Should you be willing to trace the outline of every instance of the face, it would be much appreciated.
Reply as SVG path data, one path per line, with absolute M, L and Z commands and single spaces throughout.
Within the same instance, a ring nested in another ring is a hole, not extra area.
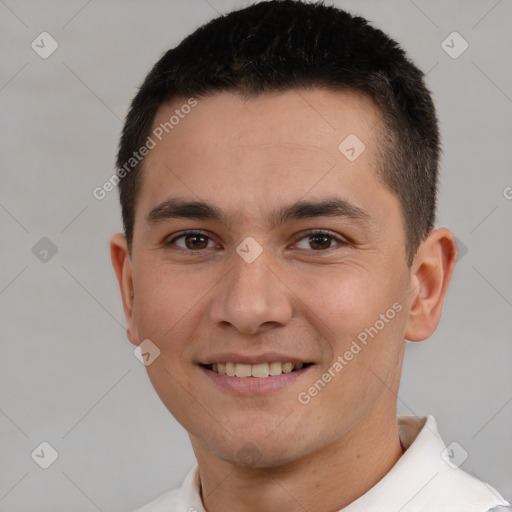
M 385 389 L 397 389 L 412 289 L 411 272 L 406 263 L 404 224 L 398 199 L 376 178 L 379 114 L 370 100 L 352 93 L 314 89 L 271 94 L 245 100 L 228 92 L 203 98 L 166 133 L 145 159 L 141 192 L 137 202 L 132 256 L 122 264 L 129 339 L 136 345 L 149 338 L 161 353 L 146 369 L 162 402 L 190 434 L 195 446 L 233 464 L 275 465 L 293 461 L 326 447 L 378 411 L 394 410 L 396 399 Z M 154 123 L 154 129 L 164 123 L 188 101 L 176 99 L 160 108 Z

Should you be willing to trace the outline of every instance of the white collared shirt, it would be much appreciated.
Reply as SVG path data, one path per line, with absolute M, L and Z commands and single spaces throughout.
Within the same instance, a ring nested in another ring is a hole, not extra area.
M 398 415 L 398 419 L 400 439 L 405 452 L 390 471 L 377 484 L 356 500 L 344 508 L 339 512 L 467 512 L 510 511 L 506 507 L 511 505 L 495 489 L 466 473 L 457 466 L 464 459 L 465 453 L 460 445 L 452 444 L 447 448 L 439 435 L 434 416 L 420 417 Z M 189 473 L 180 488 L 170 491 L 135 512 L 205 512 L 200 496 L 197 464 Z

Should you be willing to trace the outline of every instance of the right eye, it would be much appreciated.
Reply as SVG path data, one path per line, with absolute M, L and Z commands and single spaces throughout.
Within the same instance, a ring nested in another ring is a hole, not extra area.
M 180 249 L 191 251 L 198 251 L 203 249 L 214 248 L 215 244 L 208 235 L 198 231 L 186 231 L 171 239 L 165 246 L 177 245 Z

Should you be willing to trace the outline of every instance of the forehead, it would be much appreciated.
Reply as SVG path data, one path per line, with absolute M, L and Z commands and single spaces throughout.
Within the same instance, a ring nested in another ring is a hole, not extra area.
M 374 129 L 380 122 L 380 110 L 368 96 L 350 91 L 335 91 L 328 89 L 313 88 L 309 89 L 293 89 L 244 97 L 236 93 L 222 92 L 194 99 L 197 105 L 189 109 L 190 98 L 177 97 L 161 105 L 154 119 L 152 131 L 162 129 L 163 147 L 167 142 L 182 143 L 190 136 L 186 128 L 195 130 L 194 142 L 204 150 L 215 147 L 216 143 L 221 140 L 243 150 L 256 146 L 293 144 L 306 150 L 328 150 L 337 149 L 340 137 L 352 133 L 369 143 L 374 134 Z
M 187 98 L 175 98 L 160 107 L 154 120 L 151 136 L 156 144 L 144 161 L 142 185 L 139 198 L 146 211 L 171 195 L 187 196 L 191 199 L 202 199 L 237 208 L 262 208 L 263 203 L 270 205 L 284 195 L 299 199 L 308 194 L 331 193 L 343 185 L 347 191 L 365 190 L 373 195 L 383 189 L 376 176 L 377 156 L 377 137 L 380 121 L 379 110 L 368 97 L 349 91 L 334 91 L 316 88 L 308 90 L 292 90 L 243 98 L 239 94 L 224 92 L 194 99 L 195 105 Z

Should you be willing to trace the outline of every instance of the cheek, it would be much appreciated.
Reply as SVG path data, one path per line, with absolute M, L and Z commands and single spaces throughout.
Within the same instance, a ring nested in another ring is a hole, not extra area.
M 163 344 L 162 348 L 172 340 L 182 339 L 177 334 L 194 319 L 203 306 L 208 290 L 214 287 L 214 278 L 206 273 L 189 273 L 176 270 L 167 265 L 152 265 L 148 263 L 143 274 L 134 283 L 135 294 L 134 305 L 134 310 L 140 335 L 146 338 L 158 340 Z
M 323 373 L 310 383 L 310 388 L 304 390 L 311 398 L 311 412 L 324 427 L 330 430 L 333 436 L 338 435 L 339 424 L 346 429 L 355 424 L 382 399 L 391 402 L 397 399 L 386 391 L 395 387 L 393 383 L 399 368 L 399 354 L 403 345 L 404 305 L 395 297 L 399 297 L 399 289 L 381 280 L 379 286 L 373 285 L 373 281 L 353 276 L 336 281 L 336 286 L 317 291 L 318 295 L 312 296 L 310 304 L 318 304 L 314 315 L 310 315 L 310 322 L 317 322 L 316 329 L 320 330 L 324 321 L 329 327 L 329 342 L 332 349 L 331 360 L 327 361 L 322 369 Z M 325 296 L 321 300 L 321 290 Z
M 396 299 L 394 297 L 398 295 L 398 290 L 394 290 L 391 283 L 382 278 L 375 275 L 367 269 L 357 268 L 353 265 L 344 265 L 343 267 L 333 268 L 329 271 L 318 272 L 314 275 L 309 275 L 306 279 L 296 280 L 294 285 L 298 295 L 305 306 L 304 313 L 311 312 L 310 317 L 315 323 L 329 326 L 331 333 L 342 342 L 349 338 L 354 338 L 366 327 L 373 325 L 379 318 L 380 314 L 391 308 Z
M 152 384 L 162 402 L 173 416 L 190 431 L 194 432 L 194 426 L 204 412 L 197 400 L 190 399 L 201 395 L 194 390 L 194 382 L 190 375 L 193 364 L 189 355 L 191 348 L 190 340 L 199 325 L 204 314 L 205 293 L 214 285 L 209 283 L 207 276 L 177 271 L 168 265 L 147 263 L 140 267 L 145 269 L 134 282 L 135 294 L 134 309 L 140 340 L 149 339 L 160 349 L 160 354 L 146 369 Z
M 351 267 L 329 275 L 318 276 L 303 281 L 300 294 L 305 304 L 302 313 L 319 333 L 323 334 L 330 346 L 330 361 L 325 361 L 328 367 L 341 356 L 344 360 L 343 378 L 338 381 L 347 379 L 351 382 L 374 381 L 376 377 L 372 373 L 386 376 L 396 365 L 397 353 L 402 345 L 405 323 L 404 284 L 390 276 L 396 275 L 390 269 L 386 275 L 381 268 L 375 272 Z M 359 389 L 356 394 L 364 393 L 364 389 Z

